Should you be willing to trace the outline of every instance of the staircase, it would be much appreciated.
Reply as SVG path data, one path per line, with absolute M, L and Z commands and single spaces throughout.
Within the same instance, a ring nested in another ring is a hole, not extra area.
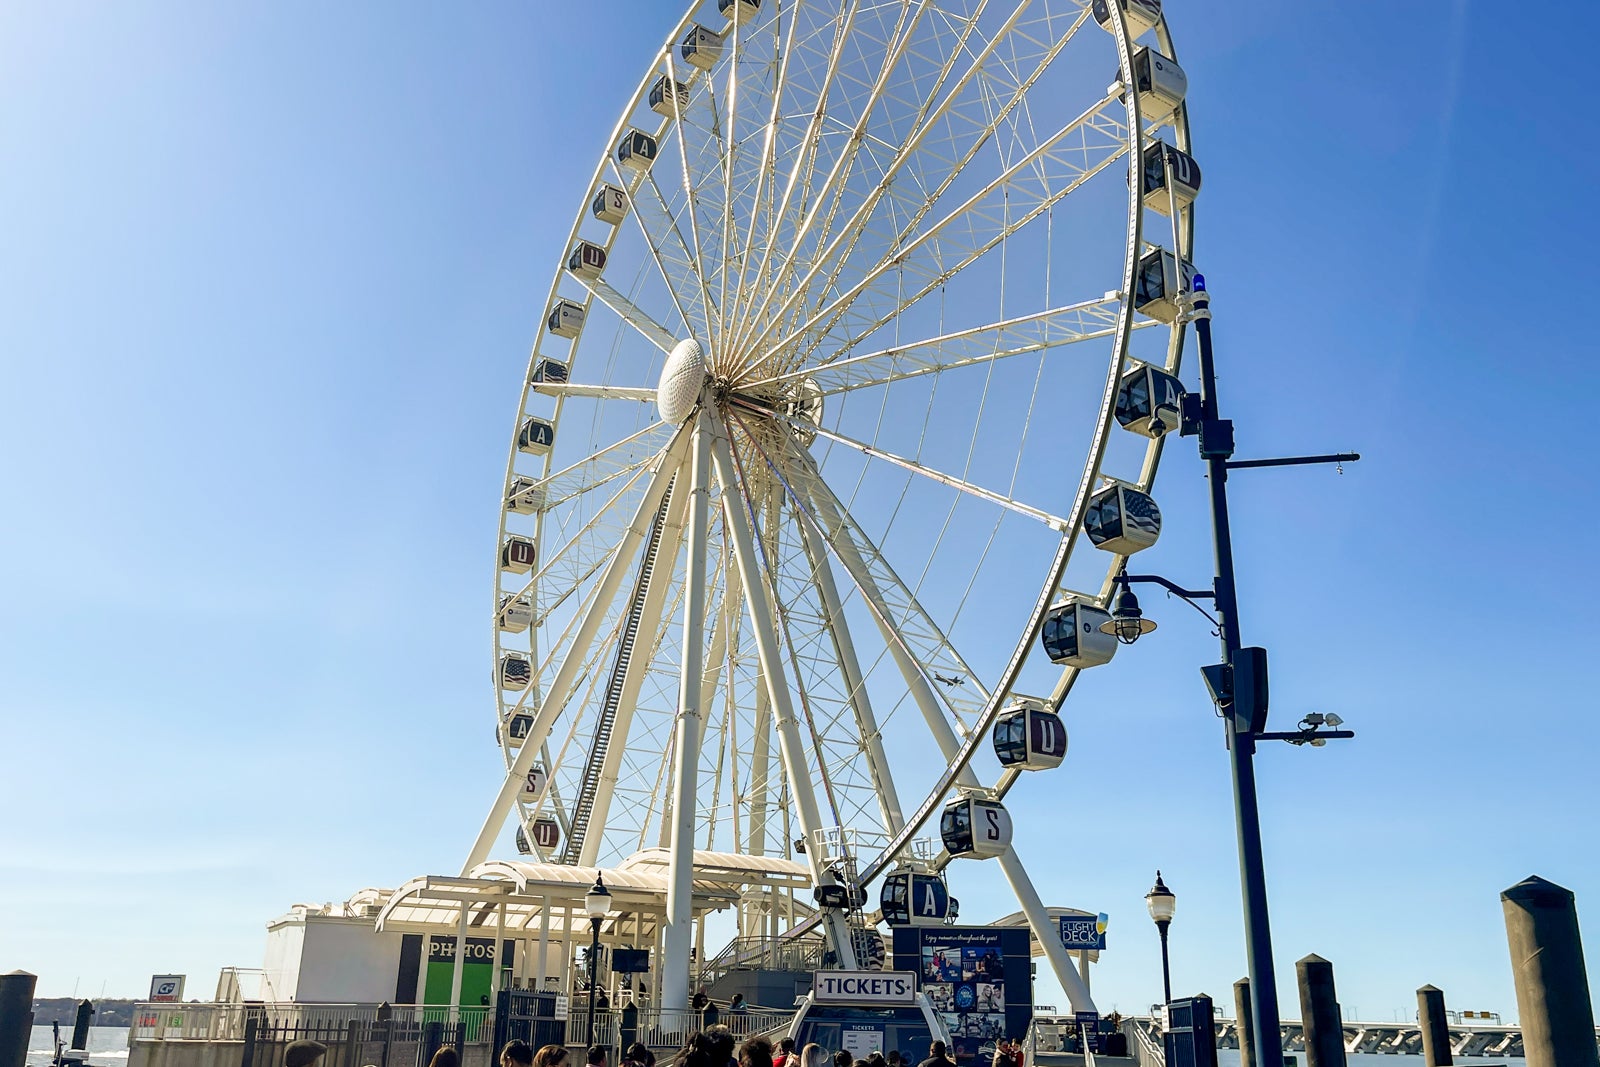
M 628 669 L 636 643 L 643 607 L 659 552 L 666 515 L 672 498 L 672 486 L 670 482 L 653 522 L 643 559 L 634 585 L 627 615 L 591 742 L 585 770 L 559 862 L 570 865 L 579 863 L 592 813 Z

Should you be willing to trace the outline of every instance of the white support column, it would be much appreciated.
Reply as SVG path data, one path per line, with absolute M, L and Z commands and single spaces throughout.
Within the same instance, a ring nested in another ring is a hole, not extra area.
M 465 960 L 465 946 L 469 921 L 469 902 L 463 901 L 460 906 L 460 915 L 455 945 L 448 1019 L 454 1020 L 459 1017 L 459 1009 Z
M 663 912 L 656 912 L 654 916 L 655 927 L 653 932 L 652 945 L 654 951 L 652 956 L 651 979 L 652 1004 L 659 1009 L 662 1002 L 662 978 L 663 974 L 665 917 Z
M 498 1007 L 498 995 L 501 989 L 504 960 L 505 922 L 506 904 L 503 900 L 497 906 L 495 945 L 492 955 L 493 965 L 493 973 L 491 977 L 491 1005 Z
M 905 823 L 879 728 L 870 701 L 825 546 L 805 520 L 798 521 L 807 558 L 813 569 L 814 581 L 827 611 L 829 631 L 850 698 L 851 704 L 885 827 L 891 835 L 898 833 Z
M 675 756 L 672 823 L 666 903 L 666 952 L 662 965 L 664 978 L 661 1008 L 668 1011 L 687 1010 L 689 1003 L 689 977 L 693 911 L 694 838 L 701 730 L 705 632 L 706 553 L 709 518 L 709 473 L 711 422 L 704 405 L 697 416 L 689 465 L 687 548 L 679 701 L 675 730 Z
M 1077 952 L 1079 974 L 1083 982 L 1085 990 L 1092 995 L 1090 964 L 1088 950 L 1080 948 Z
M 1014 848 L 1009 847 L 997 858 L 1003 873 L 1017 899 L 1035 939 L 1039 941 L 1052 968 L 1062 985 L 1074 1012 L 1096 1010 L 1086 983 L 1074 969 L 1067 951 L 1060 938 L 1059 929 L 1052 929 L 1047 912 Z
M 548 895 L 542 898 L 537 955 L 537 965 L 534 977 L 534 990 L 543 992 L 548 974 L 549 933 L 552 901 Z
M 573 992 L 576 975 L 576 960 L 577 944 L 572 935 L 573 908 L 564 903 L 561 909 L 562 923 L 562 934 L 561 949 L 562 969 L 559 979 L 559 988 L 570 997 Z
M 734 553 L 750 611 L 760 664 L 775 717 L 781 758 L 784 765 L 801 831 L 809 845 L 806 854 L 814 884 L 821 884 L 823 872 L 812 834 L 822 826 L 812 782 L 810 764 L 785 680 L 777 634 L 746 508 L 746 497 L 740 485 L 727 440 L 718 429 L 712 440 L 712 450 L 723 499 L 725 526 L 732 535 Z M 842 968 L 855 969 L 856 961 L 846 921 L 837 909 L 827 909 L 824 914 L 824 927 Z
M 747 846 L 752 856 L 767 856 L 767 812 L 771 778 L 770 735 L 771 731 L 770 705 L 763 677 L 758 678 L 753 726 L 751 772 L 750 770 Z M 781 848 L 777 854 L 783 855 Z
M 433 935 L 425 933 L 421 935 L 423 941 L 421 958 L 415 990 L 414 999 L 414 1004 L 420 1008 L 425 1004 L 427 971 Z
M 666 448 L 624 535 L 607 562 L 593 596 L 572 641 L 519 752 L 508 772 L 463 866 L 462 875 L 487 859 L 525 782 L 526 776 L 556 719 L 562 713 L 599 628 L 615 598 L 628 566 L 653 524 L 661 499 L 682 461 L 685 435 L 681 430 Z

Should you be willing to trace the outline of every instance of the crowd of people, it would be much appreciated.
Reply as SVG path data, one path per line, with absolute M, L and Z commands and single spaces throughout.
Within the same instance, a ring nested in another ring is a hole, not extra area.
M 914 1065 L 897 1050 L 875 1051 L 861 1059 L 845 1049 L 832 1053 L 813 1042 L 797 1050 L 792 1039 L 784 1038 L 775 1046 L 763 1036 L 748 1037 L 741 1044 L 725 1025 L 713 1024 L 692 1035 L 680 1051 L 673 1056 L 668 1067 L 956 1067 L 944 1041 L 931 1041 L 928 1057 Z M 499 1067 L 571 1067 L 569 1050 L 563 1045 L 549 1044 L 535 1051 L 525 1041 L 513 1040 L 500 1052 Z M 1005 1040 L 999 1041 L 990 1067 L 1026 1067 L 1020 1042 Z M 617 1067 L 656 1067 L 656 1056 L 644 1044 L 635 1042 L 626 1049 Z M 596 1045 L 587 1050 L 585 1067 L 608 1067 L 606 1047 Z M 453 1049 L 446 1047 L 437 1054 L 429 1067 L 460 1067 Z

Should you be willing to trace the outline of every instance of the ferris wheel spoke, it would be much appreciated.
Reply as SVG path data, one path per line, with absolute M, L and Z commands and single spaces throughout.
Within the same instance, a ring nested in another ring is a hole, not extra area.
M 659 457 L 673 436 L 675 427 L 657 422 L 567 467 L 536 482 L 518 495 L 537 503 L 539 511 L 550 511 L 574 498 L 588 493 L 611 482 L 620 476 L 636 470 Z
M 628 492 L 640 486 L 645 474 L 642 470 L 598 513 L 568 538 L 561 545 L 529 580 L 516 595 L 525 595 L 532 590 L 538 590 L 539 594 L 531 624 L 537 631 L 545 627 L 547 621 L 606 564 L 616 541 L 626 531 L 626 519 L 617 514 L 617 507 Z
M 954 87 L 938 113 L 948 121 L 958 117 L 980 129 L 966 139 L 966 149 L 950 163 L 938 158 L 936 167 L 944 176 L 932 190 L 899 189 L 891 185 L 881 191 L 907 219 L 886 241 L 890 251 L 884 258 L 892 258 L 918 228 L 984 146 L 991 144 L 1001 129 L 1013 121 L 1013 111 L 1021 106 L 1025 118 L 1028 94 L 1090 16 L 1087 6 L 1082 8 L 1064 32 L 1054 25 L 1052 16 L 1047 10 L 1036 25 L 1031 26 L 1023 19 L 1029 5 L 1019 5 Z M 862 215 L 842 251 L 837 256 L 819 291 L 826 293 L 836 290 L 847 267 L 853 263 L 857 244 L 866 232 L 871 215 Z M 1002 41 L 1011 45 L 1010 55 L 991 66 L 1004 73 L 1020 62 L 1018 41 L 1043 47 L 1032 68 L 1010 80 L 989 72 L 992 60 Z M 913 159 L 932 152 L 919 137 L 896 149 L 900 153 L 888 164 L 891 174 Z M 983 90 L 969 95 L 966 91 L 976 75 Z M 958 100 L 973 112 L 963 115 Z M 993 107 L 993 100 L 1005 100 L 999 108 Z
M 925 298 L 942 290 L 946 283 L 1050 210 L 1053 206 L 1125 155 L 1128 147 L 1102 144 L 1085 167 L 1065 185 L 1051 191 L 1048 178 L 1029 190 L 1026 183 L 1002 191 L 999 203 L 963 209 L 962 218 L 949 220 L 954 227 L 942 224 L 937 246 L 927 242 L 912 250 L 898 267 L 910 278 L 923 282 L 908 295 L 883 293 L 875 300 L 873 288 L 865 286 L 845 300 L 841 300 L 828 315 L 826 326 L 811 330 L 809 338 L 801 342 L 795 363 L 803 366 L 830 337 L 833 350 L 821 362 L 839 357 Z M 1012 219 L 1011 214 L 1019 203 L 1023 213 Z
M 685 207 L 689 221 L 690 239 L 687 246 L 704 315 L 704 331 L 701 335 L 709 343 L 715 331 L 719 329 L 720 317 L 711 296 L 705 253 L 700 232 L 698 186 L 691 172 L 689 142 L 676 93 L 670 95 L 673 111 L 677 119 L 678 135 L 676 139 L 679 149 Z M 676 66 L 670 48 L 665 54 L 667 77 L 670 83 L 677 83 Z M 706 78 L 706 94 L 715 121 L 716 110 L 711 79 Z
M 1075 34 L 1084 17 L 1082 12 L 1065 32 L 1055 30 L 1046 38 L 1053 41 L 1032 71 L 1007 90 L 990 86 L 993 79 L 985 74 L 1003 41 L 1014 45 L 1027 5 L 1019 5 L 985 44 L 936 107 L 932 103 L 954 69 L 955 60 L 968 52 L 967 37 L 976 27 L 981 9 L 973 15 L 958 45 L 947 50 L 945 66 L 912 125 L 912 132 L 890 150 L 889 158 L 883 162 L 883 176 L 813 262 L 803 279 L 787 289 L 778 313 L 766 316 L 762 336 L 806 307 L 813 285 L 824 294 L 832 291 L 885 200 L 908 220 L 891 232 L 879 234 L 874 246 L 888 249 L 892 258 L 981 147 L 990 142 L 1034 83 Z M 957 121 L 974 129 L 965 138 L 964 152 L 933 140 L 933 133 Z M 931 189 L 922 178 L 923 162 L 932 163 L 937 183 Z M 917 179 L 909 182 L 897 181 L 901 171 L 909 169 Z M 984 91 L 971 94 L 967 91 L 978 78 Z M 819 271 L 830 262 L 834 266 L 819 283 Z M 1006 100 L 998 109 L 992 106 L 995 99 Z M 997 61 L 992 66 L 1005 70 L 1005 62 Z
M 1006 358 L 1114 335 L 1121 300 L 1115 293 L 1109 298 L 1085 301 L 872 352 L 753 381 L 734 383 L 747 390 L 760 392 L 807 383 L 825 397 L 860 389 L 889 385 L 902 380 L 974 366 L 986 366 Z
M 695 320 L 691 317 L 679 290 L 683 287 L 682 277 L 687 265 L 687 255 L 672 260 L 670 252 L 652 228 L 667 229 L 672 217 L 648 173 L 630 182 L 613 160 L 610 168 L 616 180 L 630 190 L 633 209 L 627 213 L 636 223 L 657 273 L 664 284 L 675 311 L 687 329 L 693 330 Z M 652 213 L 647 222 L 645 209 L 648 202 L 661 209 L 659 215 Z M 653 193 L 652 198 L 638 195 L 647 188 Z M 669 260 L 675 269 L 668 270 Z M 677 239 L 681 248 L 681 233 Z
M 877 717 L 874 712 L 844 609 L 827 555 L 817 534 L 802 520 L 797 523 L 817 594 L 822 604 L 827 634 L 833 649 L 872 783 L 879 802 L 882 825 L 893 835 L 905 823 Z
M 646 403 L 656 402 L 658 397 L 657 390 L 643 387 L 588 385 L 573 383 L 542 383 L 534 387 L 535 392 L 552 397 L 601 399 L 606 400 L 623 400 Z
M 676 210 L 671 206 L 657 181 L 653 171 L 647 171 L 640 188 L 649 192 L 650 196 L 638 198 L 638 212 L 642 217 L 648 205 L 659 213 L 656 217 L 663 232 L 672 234 L 672 242 L 661 242 L 662 260 L 673 268 L 673 273 L 662 279 L 677 292 L 678 301 L 693 317 L 686 320 L 686 326 L 695 336 L 709 337 L 712 310 L 705 299 L 705 283 L 700 274 L 701 263 L 689 239 L 684 235 L 679 216 L 685 211 L 692 211 L 692 204 L 687 200 Z
M 779 276 L 769 285 L 757 285 L 758 300 L 752 301 L 739 325 L 738 349 L 746 348 L 751 331 L 762 323 L 769 306 L 802 258 L 802 240 L 825 202 L 828 209 L 823 234 L 845 199 L 846 178 L 856 164 L 862 146 L 883 140 L 869 135 L 869 120 L 885 97 L 892 75 L 907 55 L 921 21 L 932 5 L 920 5 L 908 25 L 901 10 L 901 21 L 889 38 L 894 41 L 863 105 L 844 118 L 833 118 L 848 136 L 845 148 L 835 161 L 804 222 L 798 227 L 786 261 L 779 263 Z M 944 51 L 944 61 L 931 86 L 921 95 L 925 101 L 907 125 L 914 129 L 933 105 L 933 99 L 959 59 L 987 1 L 979 0 L 978 10 L 966 22 L 955 43 Z M 779 242 L 770 240 L 762 266 L 762 281 L 771 262 L 771 251 Z M 811 138 L 821 137 L 821 121 L 811 130 Z M 866 198 L 873 203 L 882 191 L 882 185 Z M 820 105 L 816 111 L 818 121 L 828 113 Z M 894 173 L 886 173 L 883 182 L 891 181 Z M 829 69 L 837 69 L 837 58 Z
M 854 124 L 846 127 L 851 138 L 822 187 L 822 191 L 835 190 L 835 196 L 820 195 L 792 242 L 791 250 L 773 284 L 758 288 L 759 300 L 742 320 L 738 348 L 753 349 L 749 338 L 754 329 L 768 324 L 768 309 L 801 264 L 801 242 L 824 203 L 827 209 L 814 245 L 832 250 L 839 242 L 828 243 L 828 235 L 841 208 L 845 206 L 846 179 L 855 169 L 865 145 L 876 144 L 893 154 L 899 147 L 867 133 L 867 121 L 879 107 L 889 91 L 890 77 L 911 50 L 917 28 L 931 5 L 920 5 L 910 24 L 897 33 L 897 40 Z M 967 48 L 968 41 L 988 0 L 980 0 L 977 10 L 966 20 L 956 40 L 944 50 L 944 62 L 925 92 L 919 93 L 924 102 L 906 124 L 911 133 L 903 139 L 907 146 L 919 139 L 919 130 L 926 131 L 928 111 Z M 851 206 L 851 225 L 870 217 L 881 197 L 894 187 L 898 167 L 892 161 L 882 166 L 882 178 L 872 177 L 873 188 L 859 205 Z M 788 289 L 794 296 L 782 302 L 787 306 L 804 306 L 808 281 Z M 813 262 L 819 262 L 828 252 L 820 252 Z
M 824 20 L 808 37 L 794 40 L 803 18 L 813 13 L 799 6 L 791 14 L 790 40 L 783 59 L 783 78 L 776 86 L 761 175 L 749 215 L 745 243 L 746 253 L 762 247 L 760 264 L 748 286 L 742 269 L 737 290 L 740 294 L 762 291 L 774 247 L 778 242 L 778 228 L 786 214 L 808 160 L 812 159 L 826 109 L 827 93 L 838 68 L 838 58 L 861 6 L 861 0 L 850 0 L 849 8 Z M 777 165 L 782 129 L 800 116 L 804 116 L 804 129 L 784 153 L 793 159 L 779 195 Z M 822 72 L 814 86 L 802 59 L 798 69 L 794 64 L 795 56 L 817 55 L 815 40 L 824 26 L 832 28 Z M 761 197 L 764 191 L 767 197 L 764 212 Z M 783 113 L 787 104 L 788 119 Z
M 928 135 L 943 122 L 965 86 L 990 57 L 1027 5 L 1019 5 L 1005 25 L 968 65 L 966 72 L 937 108 L 933 104 L 962 57 L 968 54 L 968 43 L 989 0 L 980 0 L 976 10 L 966 19 L 957 40 L 944 50 L 944 61 L 931 86 L 920 95 L 924 102 L 908 124 L 909 134 L 896 143 L 853 133 L 848 150 L 839 161 L 854 168 L 862 147 L 874 143 L 885 149 L 888 158 L 882 163 L 882 178 L 873 178 L 874 188 L 851 211 L 838 237 L 830 241 L 831 228 L 844 201 L 843 195 L 830 196 L 813 208 L 809 223 L 824 201 L 828 210 L 815 244 L 826 249 L 810 260 L 811 267 L 798 283 L 790 286 L 788 280 L 800 265 L 800 235 L 796 236 L 791 252 L 774 284 L 764 290 L 763 303 L 750 321 L 771 325 L 804 307 L 818 267 L 832 256 L 841 264 L 848 261 L 855 244 L 883 198 L 909 201 L 909 210 L 924 210 L 936 197 L 927 197 L 919 179 L 903 192 L 897 191 L 896 178 L 916 152 L 921 150 Z M 860 129 L 885 95 L 890 73 L 911 43 L 916 26 L 915 21 L 904 35 L 892 61 L 885 64 L 866 106 L 861 110 Z M 823 189 L 847 189 L 836 169 Z M 973 152 L 988 139 L 991 129 L 971 138 Z M 767 309 L 779 295 L 783 296 L 777 316 L 766 317 Z M 927 9 L 926 5 L 918 10 L 917 20 Z
M 535 819 L 548 810 L 554 811 L 564 835 L 570 831 L 570 813 L 561 798 L 559 783 L 566 766 L 567 755 L 580 734 L 584 721 L 581 715 L 571 715 L 560 747 L 552 759 L 549 749 L 549 732 L 539 743 L 541 765 L 547 772 L 546 788 L 531 806 L 519 799 L 518 805 L 527 819 Z M 582 676 L 585 680 L 586 690 L 579 702 L 580 707 L 589 702 L 601 675 L 599 666 L 605 655 L 611 638 L 614 638 L 620 626 L 620 619 L 606 635 L 607 639 L 596 643 L 586 651 Z
M 780 469 L 772 457 L 762 451 L 763 458 L 780 479 L 797 515 L 809 524 L 843 566 L 875 618 L 890 651 L 915 692 L 932 696 L 932 681 L 943 678 L 936 703 L 923 706 L 924 713 L 942 703 L 965 731 L 965 719 L 981 711 L 989 696 L 981 681 L 866 534 L 827 484 L 810 455 L 791 442 L 788 457 Z
M 790 245 L 790 256 L 797 253 L 804 233 L 815 216 L 816 204 L 806 210 L 805 200 L 813 190 L 813 180 L 830 112 L 828 101 L 839 74 L 845 46 L 861 7 L 859 0 L 854 0 L 847 14 L 838 20 L 826 67 L 815 93 L 816 100 L 779 200 L 767 213 L 761 262 L 752 287 L 754 293 L 767 294 L 781 282 L 782 266 L 775 277 L 769 274 L 775 251 L 783 244 Z M 900 45 L 891 49 L 866 104 L 860 111 L 862 125 L 882 90 L 910 35 L 896 32 Z M 856 139 L 852 138 L 834 161 L 822 189 L 836 188 L 840 170 L 848 165 Z M 799 190 L 805 218 L 793 225 L 791 238 L 785 240 L 783 226 Z M 739 323 L 737 348 L 741 345 L 751 319 L 748 313 Z M 765 296 L 758 304 L 752 300 L 745 310 L 758 312 L 765 304 Z M 923 6 L 917 9 L 911 24 L 920 20 L 927 9 Z M 905 23 L 906 9 L 902 7 L 898 31 Z
M 670 353 L 678 339 L 668 330 L 601 278 L 590 279 L 572 275 L 578 282 L 648 341 L 664 353 Z
M 772 416 L 798 429 L 803 429 L 853 449 L 870 458 L 878 459 L 980 500 L 999 506 L 1037 521 L 1058 532 L 1066 532 L 1069 528 L 1068 520 L 958 477 L 939 471 L 920 462 L 903 457 L 890 451 L 858 440 L 833 430 L 778 412 L 769 412 Z
M 733 281 L 734 302 L 723 301 L 730 320 L 741 317 L 746 272 L 755 247 L 755 226 L 762 198 L 769 193 L 769 183 L 774 173 L 782 103 L 782 87 L 788 85 L 790 62 L 795 53 L 796 37 L 800 25 L 799 10 L 790 13 L 786 32 L 783 27 L 783 12 L 781 8 L 775 11 L 772 21 L 773 46 L 776 50 L 776 72 L 771 84 L 776 87 L 770 94 L 770 104 L 762 129 L 760 153 L 756 160 L 755 175 L 747 201 L 738 192 L 744 184 L 734 178 L 737 146 L 730 158 L 728 204 L 724 219 L 725 240 L 731 248 L 725 259 L 725 269 Z M 739 244 L 738 223 L 741 214 L 747 221 L 743 242 Z M 732 128 L 729 138 L 736 147 L 739 143 L 738 129 Z M 765 86 L 763 79 L 753 79 L 751 85 Z M 725 335 L 722 343 L 725 349 L 729 341 Z M 738 265 L 736 274 L 733 269 L 734 260 Z
M 573 826 L 566 838 L 561 862 L 592 867 L 602 842 L 622 756 L 647 667 L 655 653 L 663 607 L 682 540 L 686 493 L 674 487 L 663 501 L 642 554 L 602 700 L 596 711 L 596 720 L 579 794 L 574 805 Z
M 541 632 L 548 618 L 560 609 L 570 595 L 578 590 L 606 561 L 616 540 L 626 530 L 626 520 L 618 514 L 625 501 L 645 483 L 647 461 L 622 469 L 617 475 L 633 472 L 580 528 L 570 534 L 563 528 L 560 532 L 564 539 L 556 551 L 544 553 L 541 564 L 520 587 L 502 591 L 521 598 L 536 590 L 540 594 L 535 601 L 530 626 L 534 633 Z M 543 531 L 546 514 L 541 514 L 539 528 Z
M 844 351 L 894 315 L 931 292 L 1088 181 L 1129 151 L 1120 105 L 1115 95 L 1110 93 L 1035 148 L 938 221 L 906 242 L 895 254 L 882 257 L 859 280 L 769 347 L 779 351 L 797 344 L 807 355 L 863 295 L 894 271 L 909 271 L 928 280 L 911 298 L 892 297 L 894 308 L 872 308 L 870 321 L 856 328 L 860 313 L 850 322 L 849 340 L 840 350 Z
M 767 696 L 773 711 L 773 724 L 778 737 L 781 757 L 802 836 L 809 842 L 822 825 L 804 754 L 804 747 L 784 673 L 772 608 L 761 574 L 748 508 L 750 502 L 741 487 L 727 437 L 713 433 L 710 440 L 717 479 L 722 488 L 723 515 L 749 611 Z M 842 915 L 830 908 L 824 922 L 831 946 L 844 968 L 853 969 L 856 963 L 850 935 Z M 821 884 L 824 875 L 817 850 L 808 848 L 806 854 L 813 884 Z
M 631 523 L 608 560 L 590 605 L 583 615 L 577 633 L 548 690 L 515 762 L 506 777 L 463 867 L 464 873 L 487 858 L 520 791 L 539 745 L 565 706 L 576 679 L 584 652 L 592 645 L 609 603 L 615 596 L 623 576 L 625 563 L 639 548 L 651 524 L 652 518 L 681 462 L 687 436 L 680 428 L 664 455 L 640 501 Z

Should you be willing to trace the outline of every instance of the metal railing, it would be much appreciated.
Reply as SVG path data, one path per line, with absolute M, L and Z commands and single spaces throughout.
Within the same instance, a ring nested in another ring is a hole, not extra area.
M 623 1047 L 637 1040 L 652 1048 L 681 1048 L 691 1035 L 703 1029 L 709 1023 L 704 1015 L 693 1010 L 639 1009 L 631 1027 L 624 1027 L 624 1012 L 613 1010 L 595 1012 L 595 1043 L 609 1047 Z M 786 1028 L 795 1015 L 794 1010 L 750 1009 L 738 1012 L 719 1011 L 714 1023 L 727 1027 L 737 1040 Z M 587 1016 L 575 1006 L 569 1017 L 569 1042 L 585 1034 Z
M 370 1027 L 380 1022 L 380 1005 L 368 1003 L 141 1003 L 136 1005 L 129 1034 L 129 1042 L 182 1040 L 243 1041 L 247 1021 L 254 1018 L 260 1028 L 318 1030 L 342 1030 L 353 1024 Z M 463 1007 L 398 1005 L 387 1007 L 389 1025 L 394 1028 L 419 1028 L 434 1022 L 449 1027 L 463 1025 L 468 1043 L 487 1041 L 492 1037 L 492 1027 L 485 1025 L 491 1009 L 480 1006 Z
M 754 937 L 733 939 L 721 953 L 702 968 L 699 975 L 699 985 L 710 986 L 732 971 L 746 969 L 811 972 L 820 969 L 826 946 L 821 939 L 794 939 Z
M 1145 1024 L 1137 1018 L 1129 1017 L 1123 1021 L 1122 1029 L 1128 1040 L 1129 1051 L 1140 1067 L 1165 1067 L 1165 1057 L 1164 1048 L 1156 1040 Z
M 248 1029 L 263 1040 L 290 1032 L 300 1036 L 354 1032 L 369 1040 L 371 1034 L 415 1036 L 435 1023 L 451 1034 L 460 1033 L 466 1045 L 492 1042 L 494 1029 L 491 1008 L 478 1006 L 463 1007 L 398 1005 L 386 1006 L 386 1014 L 380 1014 L 380 1005 L 368 1003 L 143 1003 L 135 1006 L 128 1042 L 195 1041 L 244 1041 Z M 594 1013 L 595 1043 L 618 1048 L 638 1040 L 653 1048 L 681 1047 L 689 1037 L 709 1024 L 705 1014 L 690 1011 L 643 1008 L 633 1011 L 603 1009 Z M 737 1040 L 787 1027 L 795 1013 L 793 1009 L 719 1010 L 714 1022 L 727 1027 Z M 585 1003 L 575 1002 L 565 1017 L 569 1043 L 585 1037 L 588 1017 Z

